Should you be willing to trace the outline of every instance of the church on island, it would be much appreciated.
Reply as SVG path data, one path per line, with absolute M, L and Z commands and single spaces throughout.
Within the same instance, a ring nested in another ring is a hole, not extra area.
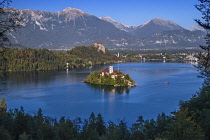
M 112 65 L 108 67 L 110 68 L 108 69 L 104 69 L 100 71 L 96 72 L 90 73 L 84 81 L 85 83 L 96 84 L 104 85 L 117 86 L 136 86 L 134 81 L 132 80 L 128 74 L 126 75 L 125 76 L 122 72 L 115 70 L 114 69 Z
M 111 75 L 111 78 L 115 79 L 117 77 L 124 78 L 125 76 L 125 75 L 121 73 L 119 74 L 118 74 L 115 72 L 114 71 L 113 66 L 109 66 L 109 69 L 104 69 L 101 74 L 101 76 L 102 76 L 106 75 L 104 74 Z

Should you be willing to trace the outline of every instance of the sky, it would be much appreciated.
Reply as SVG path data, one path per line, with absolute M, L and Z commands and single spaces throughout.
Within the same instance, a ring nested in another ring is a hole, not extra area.
M 14 0 L 10 6 L 11 7 L 19 9 L 29 9 L 45 11 L 56 12 L 60 11 L 68 7 L 76 8 L 81 10 L 89 14 L 93 15 L 97 17 L 106 17 L 106 16 L 110 17 L 116 21 L 125 24 L 132 26 L 137 26 L 142 24 L 154 18 L 162 18 L 166 20 L 170 20 L 187 29 L 190 29 L 192 26 L 197 25 L 193 19 L 201 19 L 201 15 L 199 11 L 194 7 L 195 4 L 199 4 L 198 0 Z

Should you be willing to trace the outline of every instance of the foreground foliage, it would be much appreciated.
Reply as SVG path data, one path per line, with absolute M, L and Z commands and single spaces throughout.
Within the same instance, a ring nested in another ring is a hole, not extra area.
M 59 120 L 47 116 L 43 116 L 41 108 L 35 115 L 30 115 L 24 112 L 23 108 L 6 111 L 6 103 L 4 98 L 2 98 L 0 106 L 0 139 L 8 140 L 11 139 L 17 140 L 20 139 L 51 140 L 55 139 L 66 140 L 74 139 L 83 140 L 123 140 L 146 140 L 150 139 L 157 140 L 175 140 L 173 139 L 180 140 L 198 140 L 210 139 L 210 85 L 202 88 L 200 92 L 196 95 L 192 97 L 189 101 L 180 102 L 180 109 L 169 116 L 163 113 L 158 115 L 156 120 L 152 119 L 144 120 L 142 116 L 138 117 L 135 123 L 130 126 L 128 126 L 126 122 L 121 120 L 117 124 L 113 122 L 109 121 L 107 124 L 104 120 L 101 114 L 95 115 L 93 112 L 88 119 L 77 118 L 73 120 L 67 119 L 65 117 L 61 117 Z
M 206 45 L 201 45 L 200 47 L 203 51 L 204 52 L 200 52 L 197 58 L 198 58 L 199 61 L 198 62 L 197 68 L 200 73 L 200 77 L 204 78 L 204 85 L 210 85 L 210 52 L 210 11 L 210 1 L 208 0 L 197 0 L 201 3 L 200 4 L 195 5 L 196 9 L 202 14 L 202 19 L 203 20 L 199 19 L 194 20 L 197 22 L 199 26 L 206 30 L 207 34 L 205 38 L 206 42 Z

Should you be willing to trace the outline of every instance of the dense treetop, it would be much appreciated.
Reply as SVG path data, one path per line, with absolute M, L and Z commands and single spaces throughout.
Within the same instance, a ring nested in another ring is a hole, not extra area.
M 118 71 L 117 70 L 112 73 L 111 74 L 107 73 L 102 74 L 103 69 L 102 71 L 101 69 L 101 71 L 90 73 L 84 81 L 84 82 L 92 84 L 104 85 L 117 86 L 134 86 L 134 82 L 135 83 L 130 77 L 127 73 L 127 75 L 124 75 L 122 72 Z
M 66 63 L 69 63 L 69 68 L 82 67 L 93 65 L 110 63 L 114 63 L 117 59 L 117 57 L 113 54 L 107 50 L 106 53 L 99 51 L 95 47 L 91 46 L 78 46 L 71 50 L 66 52 L 56 51 L 50 51 L 46 49 L 29 49 L 31 48 L 25 49 L 4 49 L 4 51 L 0 51 L 1 54 L 0 59 L 4 59 L 6 61 L 1 61 L 0 63 L 1 71 L 24 71 L 43 70 L 53 70 L 66 69 Z

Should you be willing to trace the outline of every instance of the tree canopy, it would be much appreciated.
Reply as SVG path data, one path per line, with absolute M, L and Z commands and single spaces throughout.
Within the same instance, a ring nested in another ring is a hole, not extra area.
M 198 54 L 198 65 L 196 66 L 198 70 L 200 73 L 200 77 L 204 78 L 204 85 L 209 85 L 210 83 L 210 31 L 210 1 L 208 0 L 199 0 L 200 4 L 195 5 L 195 6 L 200 13 L 201 11 L 202 17 L 202 21 L 201 19 L 197 19 L 195 20 L 198 24 L 199 25 L 205 29 L 206 29 L 207 34 L 205 38 L 206 40 L 206 46 L 200 46 L 200 47 L 203 51 Z

